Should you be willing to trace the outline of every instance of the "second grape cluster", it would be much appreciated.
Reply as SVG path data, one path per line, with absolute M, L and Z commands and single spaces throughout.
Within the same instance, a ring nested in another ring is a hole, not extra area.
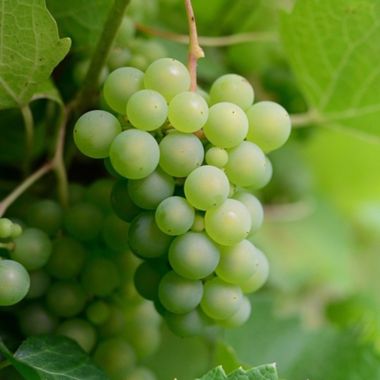
M 173 331 L 181 336 L 198 335 L 210 326 L 236 327 L 242 324 L 250 317 L 251 307 L 247 294 L 254 292 L 264 284 L 268 275 L 268 262 L 266 256 L 249 240 L 263 223 L 263 207 L 253 193 L 267 184 L 272 176 L 272 166 L 265 154 L 285 144 L 291 129 L 289 114 L 279 105 L 271 101 L 254 102 L 254 90 L 248 81 L 239 75 L 229 74 L 222 76 L 213 83 L 208 94 L 201 90 L 190 91 L 191 81 L 187 68 L 179 61 L 164 57 L 152 63 L 144 73 L 136 68 L 122 67 L 110 73 L 104 84 L 103 95 L 110 110 L 92 110 L 81 116 L 74 127 L 74 139 L 80 151 L 90 157 L 104 159 L 109 170 L 119 178 L 114 186 L 111 199 L 114 210 L 119 217 L 130 223 L 128 241 L 133 253 L 144 260 L 135 273 L 135 286 L 142 296 L 153 301 Z

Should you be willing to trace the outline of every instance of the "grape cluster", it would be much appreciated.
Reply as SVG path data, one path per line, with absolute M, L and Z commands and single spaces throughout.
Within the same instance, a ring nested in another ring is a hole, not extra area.
M 10 260 L 0 260 L 0 305 L 10 305 L 9 299 L 22 288 L 25 299 L 9 311 L 18 321 L 21 334 L 25 336 L 54 333 L 74 339 L 83 349 L 91 354 L 98 365 L 103 368 L 112 380 L 122 380 L 155 379 L 155 375 L 141 364 L 141 360 L 153 353 L 160 344 L 160 317 L 152 303 L 144 299 L 136 292 L 133 282 L 133 274 L 141 261 L 132 254 L 128 247 L 128 233 L 129 225 L 114 214 L 109 201 L 114 181 L 110 179 L 100 179 L 87 188 L 74 184 L 70 186 L 70 205 L 64 211 L 56 201 L 48 199 L 36 200 L 28 207 L 24 208 L 19 216 L 25 222 L 23 234 L 13 239 L 14 246 L 9 252 Z M 18 267 L 22 268 L 25 279 L 15 276 Z M 7 224 L 0 218 L 0 233 L 6 230 Z M 12 231 L 18 231 L 20 227 L 14 223 Z M 12 293 L 4 297 L 4 291 Z M 13 298 L 13 304 L 21 300 Z
M 152 63 L 144 73 L 136 68 L 124 67 L 111 72 L 104 83 L 103 96 L 113 113 L 100 110 L 89 111 L 80 117 L 74 128 L 74 139 L 80 151 L 90 157 L 104 159 L 109 170 L 119 178 L 112 190 L 111 200 L 115 213 L 129 224 L 128 243 L 133 253 L 145 261 L 136 269 L 135 286 L 143 297 L 153 301 L 174 332 L 182 336 L 199 334 L 207 327 L 214 324 L 230 327 L 239 326 L 250 317 L 250 303 L 246 295 L 255 291 L 263 285 L 268 275 L 268 262 L 265 256 L 250 240 L 263 223 L 263 210 L 261 202 L 251 193 L 269 183 L 273 167 L 265 154 L 283 145 L 289 137 L 291 128 L 289 115 L 280 105 L 269 101 L 254 103 L 254 90 L 245 78 L 234 74 L 223 75 L 212 84 L 209 94 L 200 91 L 190 92 L 190 76 L 186 67 L 176 59 L 162 58 Z

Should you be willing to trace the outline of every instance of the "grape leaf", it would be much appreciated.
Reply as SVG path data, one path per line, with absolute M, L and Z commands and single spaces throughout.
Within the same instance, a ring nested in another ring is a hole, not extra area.
M 102 30 L 109 9 L 112 4 L 112 1 L 106 0 L 94 0 L 90 1 L 86 0 L 68 0 L 64 1 L 60 0 L 47 0 L 47 6 L 57 21 L 61 33 L 70 36 L 73 41 L 73 48 L 76 50 L 90 50 L 95 47 Z
M 252 368 L 248 370 L 244 370 L 243 368 L 239 368 L 227 375 L 226 374 L 222 366 L 218 366 L 210 371 L 199 379 L 196 380 L 278 380 L 278 377 L 276 367 L 273 363 L 268 365 L 264 365 L 257 367 Z
M 380 71 L 378 63 L 380 59 L 380 2 L 369 0 L 334 0 L 326 1 L 314 0 L 302 1 L 298 0 L 291 14 L 282 16 L 281 34 L 289 61 L 310 107 L 315 110 L 321 117 L 323 122 L 333 127 L 343 127 L 370 134 L 377 139 L 380 135 L 380 130 L 378 123 L 380 116 Z
M 0 109 L 23 106 L 29 102 L 42 82 L 46 82 L 54 68 L 63 58 L 67 53 L 70 47 L 70 39 L 66 38 L 60 39 L 55 21 L 47 10 L 44 0 L 36 0 L 27 2 L 20 0 L 5 0 L 1 1 L 2 8 L 0 15 L 0 36 L 1 40 L 0 51 Z
M 211 370 L 203 376 L 196 380 L 226 380 L 227 378 L 227 376 L 225 372 L 222 367 L 223 366 L 219 366 Z
M 103 372 L 92 364 L 88 355 L 74 342 L 70 339 L 59 336 L 36 336 L 29 338 L 23 342 L 11 359 L 12 363 L 21 374 L 28 380 L 63 380 L 67 379 L 74 380 L 107 380 L 108 378 Z

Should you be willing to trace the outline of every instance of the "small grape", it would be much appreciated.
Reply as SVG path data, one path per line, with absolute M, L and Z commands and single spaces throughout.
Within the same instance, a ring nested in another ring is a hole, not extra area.
M 230 316 L 230 317 L 219 322 L 224 327 L 230 328 L 239 327 L 243 325 L 249 318 L 251 314 L 251 304 L 248 298 L 247 297 L 243 297 L 240 305 L 236 312 Z
M 85 155 L 92 158 L 104 158 L 108 156 L 111 144 L 114 139 L 121 131 L 121 126 L 118 120 L 110 112 L 99 110 L 93 110 L 84 114 L 79 118 L 74 127 L 73 134 L 75 143 L 79 150 Z
M 110 213 L 104 220 L 101 233 L 104 241 L 109 248 L 113 250 L 118 251 L 128 249 L 128 238 L 129 224 L 124 221 L 117 216 L 113 213 Z
M 110 315 L 110 310 L 109 305 L 105 302 L 101 300 L 97 300 L 88 305 L 86 309 L 86 316 L 87 318 L 92 324 L 97 325 L 104 324 L 102 323 L 106 322 Z
M 130 129 L 122 132 L 113 141 L 110 150 L 110 157 L 112 165 L 121 175 L 129 179 L 140 179 L 145 177 L 152 173 L 156 168 L 159 162 L 160 156 L 160 151 L 156 140 L 147 132 L 134 129 Z
M 211 165 L 216 167 L 221 168 L 225 167 L 228 161 L 228 153 L 225 149 L 213 146 L 206 151 L 205 160 L 208 165 Z
M 13 223 L 10 219 L 6 218 L 0 218 L 0 239 L 4 239 L 9 238 L 12 234 L 12 229 Z
M 269 274 L 269 264 L 268 260 L 264 254 L 260 250 L 256 250 L 256 270 L 245 282 L 240 285 L 244 293 L 252 293 L 256 291 L 264 285 L 268 278 Z
M 112 189 L 114 184 L 114 180 L 107 178 L 100 178 L 93 182 L 89 186 L 86 190 L 84 195 L 84 199 L 90 203 L 91 203 L 104 212 L 108 212 L 111 211 L 110 197 Z

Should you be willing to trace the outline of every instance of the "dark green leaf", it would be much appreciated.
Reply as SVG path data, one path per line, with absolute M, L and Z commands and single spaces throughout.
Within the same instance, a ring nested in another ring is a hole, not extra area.
M 63 58 L 67 53 L 70 47 L 70 39 L 66 38 L 60 39 L 55 21 L 47 10 L 44 0 L 37 0 L 27 2 L 20 0 L 2 0 L 2 10 L 0 14 L 1 22 L 0 87 L 0 109 L 23 106 L 29 102 L 39 88 L 41 83 L 45 83 L 48 79 L 54 68 Z
M 323 119 L 332 126 L 353 128 L 373 135 L 380 136 L 378 122 L 380 115 L 380 100 L 379 96 L 380 80 L 380 72 L 377 64 L 380 60 L 380 2 L 371 0 L 332 0 L 326 1 L 314 0 L 302 1 L 298 0 L 292 13 L 283 17 L 282 22 L 282 37 L 290 63 L 310 106 L 318 112 Z

